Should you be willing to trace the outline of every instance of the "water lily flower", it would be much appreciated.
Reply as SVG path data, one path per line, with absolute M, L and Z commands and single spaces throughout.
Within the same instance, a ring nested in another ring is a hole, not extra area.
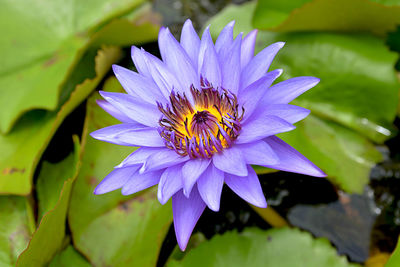
M 275 135 L 295 129 L 293 124 L 309 115 L 309 110 L 289 104 L 292 100 L 318 83 L 320 79 L 313 77 L 297 77 L 272 85 L 281 74 L 282 69 L 267 71 L 273 59 L 285 43 L 279 42 L 270 45 L 254 56 L 254 51 L 257 29 L 243 37 L 241 33 L 233 39 L 234 22 L 229 23 L 222 31 L 214 44 L 208 28 L 204 32 L 200 40 L 193 27 L 191 21 L 187 20 L 183 27 L 179 43 L 167 28 L 161 28 L 158 41 L 162 60 L 136 47 L 132 47 L 132 56 L 137 72 L 113 65 L 114 73 L 128 94 L 100 91 L 104 100 L 98 102 L 102 108 L 123 123 L 98 130 L 90 134 L 96 139 L 120 145 L 139 147 L 116 167 L 95 189 L 95 194 L 102 194 L 121 188 L 122 195 L 129 195 L 158 184 L 158 200 L 164 205 L 171 197 L 175 231 L 179 247 L 184 251 L 196 223 L 206 207 L 214 211 L 219 211 L 221 193 L 224 183 L 245 201 L 264 209 L 267 205 L 257 176 L 251 165 L 258 165 L 280 170 L 321 177 L 326 175 L 319 168 Z

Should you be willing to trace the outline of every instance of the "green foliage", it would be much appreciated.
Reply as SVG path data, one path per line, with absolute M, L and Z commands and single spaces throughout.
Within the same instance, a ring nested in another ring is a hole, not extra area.
M 39 181 L 48 180 L 47 184 L 42 182 L 38 183 L 39 200 L 43 208 L 46 213 L 40 221 L 39 225 L 32 237 L 27 248 L 19 256 L 16 266 L 31 266 L 29 265 L 42 266 L 48 264 L 55 254 L 62 246 L 66 230 L 66 224 L 65 224 L 72 186 L 80 167 L 79 160 L 79 141 L 75 137 L 75 151 L 64 160 L 57 164 L 44 163 L 40 173 Z
M 50 267 L 88 267 L 92 266 L 70 245 L 64 250 L 60 253 L 55 256 L 49 266 Z
M 297 230 L 299 229 L 281 228 L 266 231 L 262 231 L 258 229 L 247 229 L 243 233 L 229 232 L 221 236 L 215 236 L 210 241 L 201 243 L 198 247 L 193 249 L 180 261 L 176 261 L 172 260 L 168 265 L 170 267 L 185 266 L 189 266 L 193 267 L 198 266 L 220 267 L 227 266 L 252 266 L 256 267 L 260 266 L 305 267 L 346 267 L 356 267 L 356 264 L 348 264 L 346 257 L 339 257 L 334 249 L 326 239 L 313 239 L 311 234 Z
M 284 70 L 283 79 L 299 76 L 314 76 L 321 79 L 320 84 L 294 101 L 293 103 L 310 109 L 312 115 L 297 125 L 298 129 L 281 135 L 281 137 L 326 171 L 330 180 L 350 192 L 361 192 L 368 179 L 369 173 L 372 166 L 381 160 L 380 154 L 374 147 L 372 142 L 381 143 L 394 133 L 391 124 L 394 119 L 398 102 L 398 90 L 399 86 L 393 66 L 397 56 L 388 50 L 381 39 L 372 36 L 356 34 L 310 33 L 276 33 L 260 31 L 255 49 L 258 51 L 270 44 L 279 41 L 286 41 L 286 45 L 279 53 L 270 69 L 280 68 Z M 215 37 L 222 27 L 245 9 L 249 14 L 256 8 L 253 2 L 242 7 L 230 7 L 212 20 L 212 35 Z M 251 21 L 243 19 L 236 21 L 236 30 L 246 32 L 251 31 Z
M 100 51 L 96 49 L 103 45 L 124 45 L 139 44 L 156 38 L 158 31 L 158 26 L 145 21 L 137 26 L 135 20 L 147 12 L 146 8 L 141 8 L 131 13 L 128 17 L 121 18 L 112 21 L 108 24 L 93 32 L 92 37 L 85 46 L 85 53 L 73 67 L 69 74 L 69 78 L 63 85 L 60 93 L 58 102 L 61 106 L 57 111 L 34 110 L 25 114 L 18 122 L 10 133 L 6 135 L 0 135 L 0 146 L 3 152 L 0 156 L 0 193 L 27 195 L 31 190 L 31 180 L 38 161 L 54 133 L 67 115 L 84 100 L 99 83 L 105 74 L 110 70 L 110 66 L 121 58 L 121 51 L 115 47 L 103 47 Z M 136 1 L 134 5 L 126 5 L 127 12 L 142 1 Z M 32 89 L 32 84 L 26 84 L 29 91 L 36 92 L 36 89 Z M 48 92 L 45 97 L 40 97 L 47 100 L 53 97 Z M 39 73 L 54 76 L 54 75 L 44 70 Z M 26 102 L 32 103 L 31 97 L 27 96 Z M 13 104 L 20 102 L 14 100 L 6 102 Z M 5 97 L 1 99 L 14 99 Z M 51 91 L 56 91 L 54 86 Z M 63 73 L 59 69 L 57 72 Z M 2 86 L 0 77 L 0 87 Z M 118 5 L 113 7 L 117 9 Z
M 76 87 L 75 91 L 71 95 L 68 101 L 56 112 L 49 112 L 36 110 L 29 113 L 20 120 L 18 124 L 12 132 L 6 135 L 0 135 L 0 147 L 2 147 L 2 152 L 0 155 L 0 185 L 0 193 L 23 194 L 28 194 L 31 190 L 31 180 L 37 164 L 44 150 L 55 132 L 66 116 L 80 104 L 90 93 L 97 85 L 108 71 L 112 63 L 116 61 L 120 58 L 121 54 L 120 50 L 114 47 L 110 47 L 99 51 L 95 59 L 96 63 L 95 65 L 97 76 L 92 79 L 88 79 Z
M 63 84 L 83 54 L 85 46 L 89 40 L 94 30 L 119 14 L 128 12 L 141 4 L 144 0 L 132 0 L 70 1 L 60 1 L 30 0 L 17 3 L 12 0 L 4 0 L 0 12 L 0 31 L 9 38 L 3 38 L 0 44 L 0 49 L 4 55 L 0 69 L 1 76 L 0 85 L 3 89 L 0 105 L 0 132 L 8 132 L 19 116 L 28 110 L 38 108 L 52 110 L 56 109 L 60 92 Z
M 400 242 L 398 241 L 395 251 L 393 253 L 386 264 L 385 263 L 385 267 L 395 267 L 400 265 Z
M 333 1 L 329 0 L 286 0 L 282 1 L 264 0 L 259 0 L 253 19 L 254 26 L 258 28 L 279 31 L 345 31 L 350 32 L 359 31 L 370 32 L 383 37 L 387 32 L 394 30 L 396 26 L 400 23 L 400 1 L 396 0 L 383 1 L 381 0 L 337 0 Z
M 94 101 L 99 98 L 97 92 L 88 100 L 86 118 L 83 137 L 84 151 L 82 158 L 82 168 L 77 179 L 72 196 L 69 214 L 69 222 L 75 246 L 95 265 L 130 266 L 152 266 L 156 264 L 158 254 L 164 237 L 172 221 L 172 213 L 170 203 L 163 206 L 157 200 L 156 191 L 152 189 L 130 196 L 122 196 L 120 192 L 113 192 L 103 195 L 93 195 L 94 187 L 125 157 L 136 148 L 115 145 L 97 141 L 87 134 L 93 131 L 119 122 L 107 114 Z M 115 78 L 108 81 L 105 86 L 105 90 L 117 91 L 123 90 Z
M 16 196 L 0 196 L 0 266 L 4 267 L 15 266 L 18 256 L 26 247 L 35 226 L 33 218 L 33 211 L 27 198 Z

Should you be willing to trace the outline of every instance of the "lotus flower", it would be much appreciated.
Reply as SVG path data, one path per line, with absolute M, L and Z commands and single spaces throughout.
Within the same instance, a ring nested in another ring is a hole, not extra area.
M 219 211 L 221 193 L 224 183 L 245 201 L 264 209 L 267 205 L 257 176 L 251 165 L 258 165 L 280 170 L 321 177 L 325 175 L 321 170 L 298 152 L 274 135 L 295 129 L 293 124 L 309 115 L 309 110 L 289 104 L 292 100 L 318 83 L 319 79 L 312 77 L 297 77 L 272 85 L 281 74 L 282 70 L 267 71 L 273 59 L 285 43 L 279 42 L 270 45 L 254 56 L 254 51 L 257 29 L 243 37 L 241 33 L 233 39 L 234 22 L 228 23 L 214 43 L 207 27 L 200 40 L 190 20 L 184 23 L 179 43 L 167 28 L 161 28 L 158 41 L 162 60 L 136 47 L 132 47 L 132 56 L 137 72 L 114 65 L 113 69 L 117 78 L 128 94 L 100 91 L 104 100 L 97 102 L 102 108 L 123 123 L 95 131 L 90 135 L 96 139 L 120 145 L 139 147 L 108 174 L 95 190 L 94 194 L 102 194 L 121 188 L 122 195 L 129 195 L 158 184 L 158 200 L 164 205 L 171 197 L 175 231 L 179 247 L 184 251 L 196 223 L 206 207 L 214 211 Z

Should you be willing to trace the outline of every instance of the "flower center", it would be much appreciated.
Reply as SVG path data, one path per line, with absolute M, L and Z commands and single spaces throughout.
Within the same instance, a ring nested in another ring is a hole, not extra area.
M 243 116 L 244 108 L 239 116 L 237 100 L 236 96 L 225 90 L 220 90 L 213 88 L 211 84 L 206 80 L 201 79 L 201 89 L 197 89 L 192 86 L 190 89 L 194 101 L 193 106 L 185 95 L 175 94 L 173 91 L 170 96 L 170 103 L 163 107 L 161 103 L 158 103 L 158 107 L 163 115 L 159 122 L 161 127 L 160 132 L 161 137 L 164 139 L 166 147 L 174 150 L 180 155 L 184 156 L 189 155 L 190 158 L 210 158 L 213 154 L 231 146 L 234 140 L 238 137 L 241 127 L 240 122 Z

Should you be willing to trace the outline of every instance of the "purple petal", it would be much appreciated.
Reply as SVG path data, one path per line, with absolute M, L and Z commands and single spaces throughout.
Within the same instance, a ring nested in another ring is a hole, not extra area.
M 139 97 L 143 100 L 154 105 L 156 104 L 156 101 L 160 101 L 165 99 L 161 93 L 157 86 L 153 81 L 153 80 L 149 78 L 127 69 L 117 65 L 113 65 L 113 70 L 118 80 L 121 84 L 128 94 Z
M 140 166 L 132 166 L 125 168 L 115 169 L 108 174 L 100 183 L 95 189 L 93 193 L 97 195 L 107 193 L 120 188 L 125 184 L 132 175 L 136 173 Z
M 217 54 L 213 45 L 211 38 L 207 38 L 211 43 L 209 44 L 205 44 L 206 48 L 204 55 L 205 60 L 202 59 L 202 66 L 198 66 L 200 67 L 200 75 L 205 78 L 212 84 L 214 88 L 221 87 L 221 72 L 218 59 Z M 202 42 L 202 46 L 203 44 L 203 40 L 206 40 L 203 37 Z
M 256 39 L 258 31 L 259 30 L 253 30 L 244 37 L 242 42 L 241 53 L 241 69 L 245 69 L 244 68 L 250 61 L 253 57 L 254 55 L 254 51 Z
M 124 123 L 124 124 L 113 125 L 98 130 L 89 134 L 94 138 L 103 141 L 115 144 L 127 146 L 139 146 L 160 147 L 165 146 L 163 139 L 160 136 L 156 129 L 147 127 L 137 128 L 137 124 Z
M 141 147 L 139 148 L 129 155 L 118 165 L 114 168 L 121 168 L 133 165 L 137 165 L 138 164 L 142 165 L 150 155 L 165 149 L 165 147 L 158 148 L 152 147 Z
M 163 150 L 161 150 L 149 156 L 146 160 L 140 171 L 140 172 L 144 172 L 157 170 L 162 169 L 176 165 L 185 162 L 190 159 L 188 156 L 183 157 L 178 154 L 173 150 L 166 148 Z
M 209 25 L 203 32 L 200 44 L 198 56 L 198 73 L 200 74 L 203 64 L 205 57 L 205 53 L 208 47 L 212 46 L 214 47 L 213 41 L 209 30 Z
M 157 127 L 161 114 L 156 105 L 152 105 L 148 103 L 142 101 L 138 101 L 135 97 L 125 94 L 121 93 L 114 93 L 110 92 L 100 91 L 101 96 L 116 108 L 133 120 L 147 126 L 153 127 Z
M 182 171 L 184 188 L 183 190 L 184 194 L 188 197 L 189 196 L 192 189 L 197 180 L 200 176 L 207 168 L 211 160 L 207 159 L 193 159 L 195 160 L 190 160 L 186 162 L 183 166 Z
M 151 75 L 147 66 L 147 64 L 145 58 L 145 53 L 143 49 L 140 49 L 134 46 L 132 46 L 131 49 L 131 56 L 135 66 L 139 73 L 147 77 L 151 78 Z
M 163 173 L 160 180 L 158 187 L 158 191 L 157 196 L 160 203 L 164 205 L 169 199 L 170 198 L 183 187 L 182 166 L 182 164 L 167 168 Z
M 224 172 L 223 172 L 216 168 L 211 164 L 207 169 L 200 177 L 197 182 L 197 186 L 200 194 L 203 200 L 211 210 L 215 211 L 219 211 L 221 194 L 224 182 Z
M 155 171 L 151 172 L 148 172 L 144 174 L 139 174 L 141 173 L 137 172 L 132 176 L 129 178 L 127 182 L 123 186 L 121 191 L 122 195 L 128 195 L 133 194 L 148 188 L 155 185 L 159 182 L 162 171 Z
M 104 110 L 112 116 L 120 121 L 124 123 L 128 123 L 137 124 L 138 127 L 143 125 L 140 124 L 134 121 L 127 116 L 105 100 L 96 100 L 96 103 Z
M 265 48 L 254 57 L 250 61 L 247 65 L 243 70 L 241 76 L 241 84 L 240 88 L 244 88 L 262 77 L 266 73 L 274 58 L 278 51 L 284 46 L 284 42 L 277 42 Z
M 297 122 L 303 119 L 309 115 L 310 111 L 310 110 L 297 106 L 286 104 L 277 104 L 275 105 L 269 105 L 268 107 L 264 107 L 266 114 L 276 116 L 281 118 L 288 122 L 292 123 L 292 124 Z
M 276 104 L 287 104 L 300 95 L 318 84 L 320 80 L 314 77 L 295 77 L 297 78 L 292 78 L 279 83 L 269 88 L 268 90 L 259 103 L 263 105 Z
M 244 177 L 237 176 L 230 174 L 225 174 L 225 181 L 228 186 L 238 195 L 243 199 L 253 205 L 258 207 L 265 208 L 267 207 L 267 203 L 264 195 L 257 175 L 250 165 L 248 167 L 248 176 Z
M 240 56 L 241 48 L 242 34 L 239 34 L 234 41 L 231 46 L 224 49 L 220 51 L 219 58 L 221 70 L 222 80 L 222 87 L 228 90 L 234 94 L 237 94 L 239 89 L 240 75 L 241 70 L 240 67 Z
M 200 44 L 200 40 L 194 28 L 190 19 L 187 19 L 183 26 L 181 34 L 181 38 L 180 41 L 181 45 L 185 50 L 188 55 L 192 61 L 193 65 L 194 68 L 197 69 L 198 57 Z
M 168 29 L 161 29 L 159 33 L 159 37 L 158 41 L 161 53 L 163 60 L 172 72 L 178 74 L 176 77 L 179 81 L 187 95 L 191 94 L 190 93 L 190 88 L 193 84 L 195 88 L 199 88 L 199 80 L 197 74 L 197 70 L 194 69 L 192 62 L 190 58 L 182 47 L 179 43 L 172 35 Z
M 289 131 L 295 129 L 295 126 L 284 120 L 276 116 L 271 116 L 264 113 L 254 113 L 252 117 L 246 121 L 246 122 L 243 126 L 241 131 L 236 141 L 237 144 L 250 143 L 264 138 L 273 135 L 280 133 Z
M 268 167 L 285 171 L 303 174 L 318 177 L 326 177 L 326 174 L 321 170 L 314 164 L 292 147 L 277 137 L 273 136 L 263 140 L 269 144 L 278 156 L 280 160 L 278 164 L 272 165 L 271 166 L 265 165 Z
M 234 147 L 229 147 L 231 148 L 224 149 L 222 152 L 214 154 L 213 159 L 213 163 L 215 167 L 222 171 L 240 176 L 245 176 L 248 174 L 246 165 L 245 160 L 241 152 L 238 148 Z
M 231 46 L 233 39 L 233 30 L 235 23 L 235 21 L 232 21 L 226 25 L 220 33 L 216 41 L 215 45 L 215 49 L 218 53 L 221 49 L 224 49 Z
M 265 142 L 261 140 L 255 142 L 241 145 L 237 145 L 238 149 L 240 149 L 245 159 L 247 164 L 259 165 L 261 166 L 278 164 L 279 160 L 279 158 L 271 147 Z
M 180 248 L 183 252 L 185 250 L 191 234 L 197 222 L 204 210 L 206 206 L 204 202 L 201 198 L 198 192 L 197 187 L 194 187 L 191 194 L 189 198 L 186 198 L 181 190 L 172 197 L 172 205 L 173 211 L 174 225 L 177 241 Z
M 151 76 L 164 96 L 168 99 L 172 91 L 183 93 L 184 91 L 183 87 L 175 76 L 168 68 L 165 63 L 160 60 L 156 57 L 146 52 L 145 53 L 145 59 Z
M 244 122 L 250 117 L 253 112 L 257 107 L 258 103 L 267 90 L 271 85 L 281 74 L 282 70 L 278 69 L 267 73 L 267 74 L 244 89 L 239 91 L 238 99 L 240 100 L 239 104 L 243 106 L 245 110 L 243 121 Z

